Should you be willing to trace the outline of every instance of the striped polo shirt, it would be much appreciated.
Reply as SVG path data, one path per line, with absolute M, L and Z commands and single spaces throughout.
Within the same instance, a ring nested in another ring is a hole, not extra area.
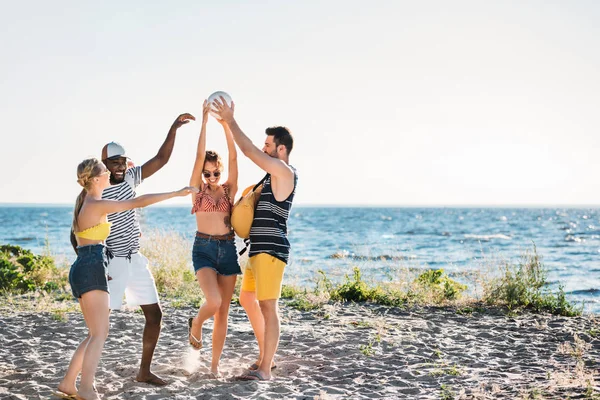
M 139 251 L 140 228 L 137 218 L 135 209 L 133 209 L 107 215 L 108 221 L 112 223 L 111 232 L 106 241 L 106 245 L 113 255 L 119 257 L 127 257 Z M 136 196 L 135 189 L 142 181 L 142 169 L 140 165 L 136 167 L 130 168 L 126 171 L 124 181 L 119 184 L 110 186 L 103 191 L 102 198 L 108 200 L 127 200 L 132 199 Z
M 287 264 L 289 258 L 290 244 L 287 235 L 287 222 L 295 193 L 297 181 L 297 173 L 295 168 L 290 166 L 294 173 L 294 188 L 291 194 L 284 201 L 280 202 L 276 200 L 273 194 L 271 184 L 271 176 L 269 173 L 263 184 L 263 188 L 257 204 L 250 232 L 250 244 L 249 257 L 262 253 L 270 254 L 271 255 Z

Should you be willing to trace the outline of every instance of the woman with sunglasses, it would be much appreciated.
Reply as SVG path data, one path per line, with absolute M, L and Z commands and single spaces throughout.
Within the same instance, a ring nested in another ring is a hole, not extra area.
M 110 186 L 110 173 L 105 165 L 97 159 L 91 158 L 80 163 L 77 169 L 78 182 L 83 188 L 76 200 L 72 225 L 72 232 L 76 238 L 73 244 L 78 257 L 70 268 L 69 281 L 74 296 L 78 299 L 89 333 L 75 351 L 65 376 L 58 386 L 57 396 L 64 398 L 72 398 L 92 400 L 100 398 L 94 389 L 95 374 L 109 329 L 109 300 L 107 274 L 107 259 L 104 242 L 110 233 L 111 224 L 107 220 L 107 214 L 143 207 L 177 196 L 184 196 L 198 189 L 189 187 L 173 192 L 157 194 L 148 194 L 129 200 L 117 201 L 101 199 L 103 190 Z M 76 379 L 81 371 L 80 389 L 76 389 Z
M 188 341 L 196 349 L 202 348 L 202 328 L 205 321 L 214 316 L 212 343 L 211 375 L 216 378 L 220 377 L 218 366 L 225 341 L 227 331 L 229 308 L 237 277 L 241 273 L 230 219 L 233 202 L 237 189 L 238 168 L 237 163 L 237 154 L 232 134 L 227 125 L 219 119 L 226 137 L 229 164 L 227 182 L 219 184 L 224 167 L 219 155 L 213 151 L 206 151 L 206 126 L 211 105 L 205 101 L 203 105 L 203 117 L 195 163 L 189 185 L 198 188 L 199 192 L 192 197 L 193 206 L 192 213 L 196 215 L 197 230 L 192 253 L 193 264 L 198 283 L 205 297 L 205 301 L 199 310 L 197 316 L 188 320 Z

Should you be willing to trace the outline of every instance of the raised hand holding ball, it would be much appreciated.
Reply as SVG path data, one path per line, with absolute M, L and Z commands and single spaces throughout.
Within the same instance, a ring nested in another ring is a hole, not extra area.
M 208 99 L 208 103 L 211 107 L 210 114 L 218 120 L 222 119 L 221 118 L 218 114 L 213 111 L 216 107 L 214 107 L 213 102 L 215 100 L 223 101 L 221 100 L 221 96 L 225 101 L 229 107 L 231 107 L 232 101 L 232 100 L 229 94 L 225 92 L 221 91 L 217 91 L 210 95 Z

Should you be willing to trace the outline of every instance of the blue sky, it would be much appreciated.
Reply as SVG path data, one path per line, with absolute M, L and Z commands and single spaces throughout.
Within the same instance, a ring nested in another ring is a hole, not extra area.
M 0 202 L 71 203 L 79 191 L 75 175 L 77 163 L 90 156 L 99 156 L 102 145 L 111 140 L 122 142 L 135 162 L 142 163 L 156 153 L 175 117 L 186 111 L 200 117 L 202 100 L 215 90 L 229 91 L 236 103 L 237 121 L 250 138 L 261 147 L 266 126 L 281 124 L 292 128 L 296 142 L 290 161 L 299 171 L 298 204 L 494 205 L 599 204 L 600 92 L 600 4 L 589 1 L 420 1 L 359 2 L 355 1 L 247 2 L 23 2 L 3 6 L 0 75 L 1 168 L 3 175 Z M 139 193 L 178 189 L 189 182 L 200 122 L 181 127 L 170 163 L 141 186 Z M 263 174 L 242 156 L 240 160 L 240 186 L 248 186 Z M 226 147 L 219 125 L 212 120 L 208 127 L 208 146 L 225 155 Z

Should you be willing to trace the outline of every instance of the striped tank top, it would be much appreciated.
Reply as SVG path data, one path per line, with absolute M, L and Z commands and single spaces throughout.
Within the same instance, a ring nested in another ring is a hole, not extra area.
M 269 174 L 263 184 L 263 188 L 257 204 L 250 232 L 250 244 L 249 257 L 262 253 L 269 254 L 287 264 L 289 259 L 290 245 L 287 235 L 287 222 L 291 208 L 296 189 L 297 181 L 297 173 L 295 168 L 290 166 L 294 173 L 294 188 L 291 194 L 284 201 L 280 202 L 276 200 L 273 194 L 271 184 L 271 177 Z

